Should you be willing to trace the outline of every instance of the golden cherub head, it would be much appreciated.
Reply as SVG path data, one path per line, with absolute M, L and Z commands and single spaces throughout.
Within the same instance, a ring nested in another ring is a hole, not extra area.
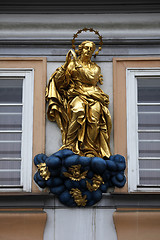
M 40 176 L 44 179 L 47 180 L 50 178 L 50 173 L 46 164 L 47 163 L 41 163 L 37 165 Z

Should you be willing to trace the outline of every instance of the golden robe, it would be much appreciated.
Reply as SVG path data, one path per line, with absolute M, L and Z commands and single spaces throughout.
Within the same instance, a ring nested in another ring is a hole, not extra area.
M 63 145 L 61 149 L 67 148 L 72 150 L 73 152 L 82 156 L 89 156 L 108 157 L 111 155 L 110 150 L 110 146 L 111 118 L 108 108 L 109 98 L 96 84 L 101 80 L 101 69 L 97 64 L 92 62 L 88 65 L 84 65 L 78 58 L 75 63 L 72 59 L 71 61 L 66 69 L 62 66 L 56 70 L 51 77 L 47 88 L 46 89 L 46 98 L 49 102 L 47 114 L 50 121 L 56 121 L 62 133 L 62 137 Z

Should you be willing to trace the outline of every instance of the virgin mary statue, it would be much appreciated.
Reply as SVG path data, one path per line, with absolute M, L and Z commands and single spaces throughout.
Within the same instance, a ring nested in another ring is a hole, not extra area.
M 74 50 L 70 50 L 67 54 L 65 63 L 53 73 L 49 80 L 48 86 L 46 89 L 46 98 L 48 102 L 48 109 L 47 113 L 49 121 L 56 121 L 61 130 L 63 146 L 59 149 L 71 149 L 73 152 L 82 156 L 91 157 L 95 156 L 107 159 L 111 156 L 110 147 L 111 119 L 109 109 L 108 111 L 109 97 L 101 89 L 98 85 L 98 83 L 102 84 L 102 80 L 101 69 L 96 63 L 91 61 L 91 59 L 96 47 L 94 42 L 90 41 L 84 41 L 79 45 L 78 58 Z

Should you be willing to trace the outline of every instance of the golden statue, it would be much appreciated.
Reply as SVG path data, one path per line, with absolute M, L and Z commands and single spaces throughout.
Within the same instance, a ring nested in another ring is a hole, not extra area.
M 91 58 L 96 48 L 95 42 L 90 41 L 84 41 L 79 45 L 78 58 L 74 50 L 70 50 L 67 54 L 65 63 L 53 73 L 49 80 L 48 86 L 46 90 L 46 99 L 49 101 L 47 114 L 50 121 L 56 121 L 62 133 L 62 138 L 63 146 L 59 149 L 70 149 L 75 153 L 84 156 L 91 157 L 95 156 L 103 158 L 111 156 L 110 147 L 111 117 L 108 109 L 109 97 L 100 88 L 97 84 L 102 84 L 102 76 L 100 67 L 96 63 L 91 61 Z M 98 31 L 91 30 L 97 34 Z M 98 50 L 102 50 L 100 46 Z

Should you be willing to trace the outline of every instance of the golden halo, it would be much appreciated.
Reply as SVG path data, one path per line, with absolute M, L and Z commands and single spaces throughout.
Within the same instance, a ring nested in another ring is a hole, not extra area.
M 99 51 L 101 51 L 103 43 L 102 38 L 102 37 L 97 30 L 95 30 L 92 28 L 85 28 L 78 30 L 76 34 L 73 35 L 72 44 L 72 48 L 76 51 L 74 52 L 78 53 L 78 49 L 77 51 L 75 44 L 75 40 L 78 36 L 78 35 L 84 31 L 84 32 L 88 31 L 93 32 L 97 35 L 98 35 L 99 39 L 99 45 L 100 45 L 98 49 L 99 50 L 95 52 L 94 57 L 96 57 L 99 53 Z

